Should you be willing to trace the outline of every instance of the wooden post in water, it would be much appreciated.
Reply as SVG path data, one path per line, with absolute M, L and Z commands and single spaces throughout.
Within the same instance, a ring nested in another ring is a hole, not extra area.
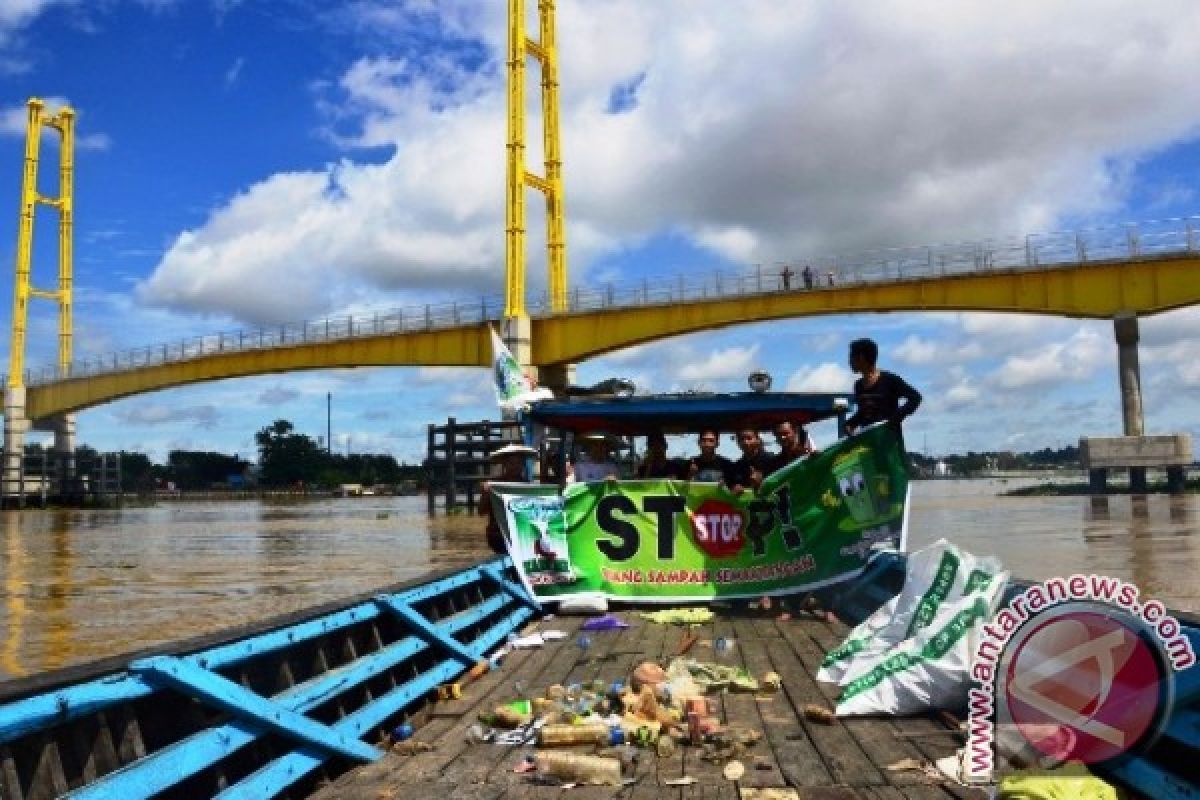
M 445 507 L 447 511 L 457 505 L 456 486 L 457 477 L 455 460 L 456 450 L 456 418 L 450 417 L 447 424 L 445 438 L 447 473 Z

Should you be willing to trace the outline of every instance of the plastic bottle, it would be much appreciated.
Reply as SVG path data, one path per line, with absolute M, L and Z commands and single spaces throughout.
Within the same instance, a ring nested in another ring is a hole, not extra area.
M 559 724 L 543 726 L 539 732 L 539 745 L 544 747 L 567 746 L 581 744 L 609 745 L 611 743 L 616 744 L 620 742 L 610 742 L 612 738 L 609 726 L 602 723 L 591 723 L 581 725 Z
M 574 753 L 549 751 L 536 753 L 537 771 L 565 780 L 594 785 L 620 786 L 622 782 L 621 765 L 619 759 L 584 755 Z

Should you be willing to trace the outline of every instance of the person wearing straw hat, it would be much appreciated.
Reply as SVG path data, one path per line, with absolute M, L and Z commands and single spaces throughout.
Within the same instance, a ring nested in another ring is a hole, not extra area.
M 612 480 L 619 478 L 619 467 L 610 457 L 608 438 L 604 433 L 589 433 L 582 437 L 587 458 L 578 462 L 574 467 L 574 479 L 581 482 Z
M 528 482 L 526 471 L 526 462 L 538 453 L 533 448 L 522 444 L 508 444 L 492 452 L 488 459 L 495 465 L 499 466 L 500 474 L 492 479 L 483 482 L 476 512 L 487 519 L 485 532 L 488 546 L 495 552 L 502 555 L 507 554 L 508 550 L 503 534 L 495 517 L 491 486 L 494 481 L 512 483 Z

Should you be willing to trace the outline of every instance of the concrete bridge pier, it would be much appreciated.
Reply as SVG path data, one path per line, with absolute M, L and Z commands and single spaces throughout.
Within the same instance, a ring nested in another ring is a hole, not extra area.
M 25 434 L 30 430 L 31 424 L 25 414 L 26 387 L 8 387 L 4 393 L 4 440 L 3 463 L 0 469 L 0 505 L 20 504 L 23 500 L 23 475 Z
M 550 389 L 560 396 L 575 379 L 575 364 L 555 364 L 532 368 L 533 359 L 532 344 L 532 322 L 526 314 L 512 317 L 506 317 L 501 320 L 501 338 L 519 363 L 532 371 L 538 386 Z
M 58 491 L 64 494 L 72 494 L 77 476 L 76 453 L 76 418 L 74 414 L 60 414 L 50 419 L 48 426 L 54 435 L 53 447 L 55 454 L 55 475 Z
M 1123 420 L 1123 434 L 1128 437 L 1141 437 L 1145 433 L 1140 381 L 1140 369 L 1138 353 L 1139 327 L 1137 314 L 1123 313 L 1114 317 L 1114 330 L 1118 351 L 1118 370 Z M 1133 491 L 1142 492 L 1146 491 L 1146 467 L 1130 467 L 1130 484 Z
M 1138 319 L 1135 313 L 1121 313 L 1114 316 L 1114 330 L 1118 351 L 1118 374 L 1120 386 L 1124 436 L 1118 437 L 1085 437 L 1080 440 L 1082 466 L 1088 470 L 1091 491 L 1098 494 L 1106 493 L 1108 472 L 1112 469 L 1128 469 L 1131 492 L 1144 493 L 1147 489 L 1147 467 L 1162 467 L 1166 469 L 1168 491 L 1175 494 L 1184 490 L 1185 468 L 1192 460 L 1192 438 L 1185 434 L 1149 436 L 1145 435 L 1138 352 L 1139 332 Z

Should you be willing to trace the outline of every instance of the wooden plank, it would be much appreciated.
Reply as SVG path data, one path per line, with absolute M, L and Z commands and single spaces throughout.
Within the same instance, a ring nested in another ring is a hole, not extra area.
M 774 750 L 765 734 L 766 726 L 760 710 L 761 706 L 785 702 L 776 694 L 761 691 L 757 693 L 730 692 L 724 698 L 727 722 L 765 733 L 763 740 L 749 749 L 744 760 L 746 770 L 744 778 L 738 782 L 739 788 L 759 788 L 782 787 L 787 785 Z M 735 642 L 733 663 L 746 669 L 759 682 L 770 669 L 761 668 L 761 664 L 747 655 L 747 649 L 761 643 L 757 631 L 749 619 L 736 619 L 732 631 Z
M 887 781 L 867 756 L 857 741 L 840 721 L 835 720 L 832 726 L 804 719 L 803 708 L 810 703 L 818 703 L 829 707 L 830 702 L 813 677 L 823 655 L 815 646 L 810 638 L 801 632 L 802 625 L 813 624 L 812 619 L 794 618 L 788 621 L 763 620 L 758 629 L 769 636 L 772 627 L 788 646 L 771 648 L 768 652 L 777 672 L 783 677 L 784 689 L 800 723 L 805 729 L 825 763 L 835 783 L 857 786 L 881 785 Z
M 905 718 L 903 722 L 891 717 L 843 717 L 840 721 L 858 741 L 867 755 L 884 776 L 888 783 L 899 786 L 928 785 L 931 781 L 924 773 L 916 770 L 888 771 L 888 766 L 904 759 L 925 760 L 924 754 L 913 741 L 897 735 L 905 729 L 903 725 L 913 718 Z M 811 647 L 806 647 L 802 659 L 811 668 L 814 664 L 817 671 L 825 653 L 842 642 L 850 630 L 840 623 L 835 624 L 846 632 L 839 635 L 827 622 L 819 619 L 809 619 L 799 630 L 812 641 Z M 820 684 L 832 699 L 836 699 L 839 690 L 834 684 Z M 957 740 L 947 735 L 946 744 L 954 744 Z
M 800 721 L 787 691 L 788 678 L 784 677 L 785 690 L 770 696 L 758 703 L 758 711 L 767 743 L 771 749 L 781 774 L 790 785 L 807 787 L 832 785 L 834 781 L 814 742 Z M 776 670 L 769 653 L 770 648 L 779 648 L 780 638 L 767 620 L 745 621 L 741 627 L 750 629 L 754 635 L 743 637 L 742 650 L 747 669 L 760 678 L 767 672 Z

